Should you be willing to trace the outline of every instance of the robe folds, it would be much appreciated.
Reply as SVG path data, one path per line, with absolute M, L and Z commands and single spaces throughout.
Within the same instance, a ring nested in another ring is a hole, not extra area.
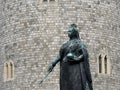
M 60 50 L 60 58 L 61 56 L 60 63 L 60 90 L 93 90 L 92 87 L 92 82 L 89 63 L 89 58 L 86 47 L 81 41 L 80 39 L 75 39 L 77 40 L 71 40 L 64 44 L 63 45 Z M 75 61 L 71 62 L 68 60 L 67 59 L 65 63 L 63 59 L 67 56 L 66 55 L 69 53 L 72 53 L 77 56 L 82 55 L 83 55 L 83 57 L 79 62 L 77 61 L 78 62 Z

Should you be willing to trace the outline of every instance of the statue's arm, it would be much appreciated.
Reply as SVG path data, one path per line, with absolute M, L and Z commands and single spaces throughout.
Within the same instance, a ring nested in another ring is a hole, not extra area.
M 73 62 L 77 61 L 78 62 L 82 62 L 84 59 L 83 60 L 84 56 L 83 49 L 84 51 L 83 45 L 81 48 L 81 46 L 77 48 L 75 52 L 74 50 L 74 53 L 69 53 L 67 54 L 67 58 L 69 58 L 68 61 Z M 79 55 L 80 56 L 73 54 L 76 53 L 78 54 L 79 52 Z
M 58 55 L 55 57 L 54 58 L 50 64 L 48 70 L 50 72 L 51 72 L 57 63 L 61 60 L 62 60 L 64 52 L 63 54 L 64 51 L 63 47 L 63 45 L 60 50 Z
M 68 59 L 69 57 L 69 61 L 72 61 L 70 62 L 75 61 L 82 61 L 83 60 L 82 57 L 83 59 L 83 54 L 81 54 L 78 56 L 71 54 L 73 53 L 68 53 L 67 56 Z
M 48 68 L 48 71 L 51 72 L 55 66 L 60 60 L 60 56 L 58 55 L 55 57 L 54 58 L 50 64 Z
M 74 55 L 73 58 L 75 61 L 82 61 L 83 55 L 83 54 L 79 56 L 78 57 Z

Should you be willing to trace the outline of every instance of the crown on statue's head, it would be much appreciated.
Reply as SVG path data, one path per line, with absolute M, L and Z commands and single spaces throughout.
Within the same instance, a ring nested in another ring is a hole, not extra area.
M 69 28 L 69 30 L 71 30 L 79 32 L 78 28 L 77 30 L 77 25 L 75 24 L 71 24 Z
M 71 27 L 77 28 L 77 25 L 75 24 L 71 24 L 70 28 Z

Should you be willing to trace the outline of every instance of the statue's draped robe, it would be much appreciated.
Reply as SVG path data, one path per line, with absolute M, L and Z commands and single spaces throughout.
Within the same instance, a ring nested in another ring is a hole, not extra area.
M 60 65 L 60 90 L 93 90 L 92 87 L 92 83 L 90 71 L 89 62 L 88 54 L 86 48 L 82 43 L 80 40 L 81 39 L 74 39 L 76 40 L 71 40 L 66 43 L 61 47 L 60 52 L 60 58 L 61 56 Z M 68 62 L 70 61 L 64 62 L 63 60 L 68 53 L 70 53 L 70 52 L 76 55 L 76 56 L 80 56 L 78 55 L 83 54 L 83 56 L 82 60 L 78 62 L 79 61 L 75 62 Z M 80 49 L 80 51 L 76 51 L 78 50 Z

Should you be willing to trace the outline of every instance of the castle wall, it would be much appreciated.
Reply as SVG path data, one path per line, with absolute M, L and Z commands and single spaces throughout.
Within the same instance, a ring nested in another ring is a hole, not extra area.
M 0 0 L 0 14 L 1 12 L 0 19 L 0 90 L 59 90 L 59 62 L 52 72 L 48 78 L 44 81 L 42 85 L 38 85 L 36 81 L 42 78 L 47 70 L 49 64 L 53 57 L 59 54 L 59 49 L 62 44 L 68 40 L 66 32 L 71 23 L 76 23 L 80 31 L 80 35 L 81 39 L 85 44 L 88 48 L 88 52 L 90 57 L 90 63 L 94 90 L 119 90 L 120 86 L 120 78 L 119 80 L 120 72 L 119 63 L 120 53 L 119 49 L 120 43 L 120 1 L 118 0 L 57 0 L 54 2 L 43 2 L 39 0 Z M 110 62 L 110 75 L 102 74 L 98 74 L 98 58 L 97 60 L 99 54 L 108 55 Z M 9 61 L 13 61 L 15 66 L 14 75 L 14 80 L 8 81 L 4 81 L 4 63 Z
M 118 60 L 120 52 L 119 49 L 120 41 L 119 37 L 120 38 L 119 34 L 120 30 L 119 23 L 120 25 L 119 16 L 119 8 L 120 3 L 119 1 L 107 0 L 75 0 L 77 1 L 72 0 L 70 1 L 63 1 L 59 2 L 60 4 L 60 10 L 62 18 L 61 20 L 62 20 L 64 24 L 63 26 L 66 28 L 72 23 L 77 23 L 77 24 L 80 29 L 80 33 L 82 41 L 87 45 L 90 58 L 91 69 L 93 81 L 93 85 L 95 90 L 119 90 L 120 87 L 119 86 L 120 80 L 118 79 L 120 70 L 119 69 L 119 62 Z M 110 75 L 100 74 L 98 74 L 98 63 L 97 59 L 100 54 L 107 55 L 109 56 L 110 62 Z

